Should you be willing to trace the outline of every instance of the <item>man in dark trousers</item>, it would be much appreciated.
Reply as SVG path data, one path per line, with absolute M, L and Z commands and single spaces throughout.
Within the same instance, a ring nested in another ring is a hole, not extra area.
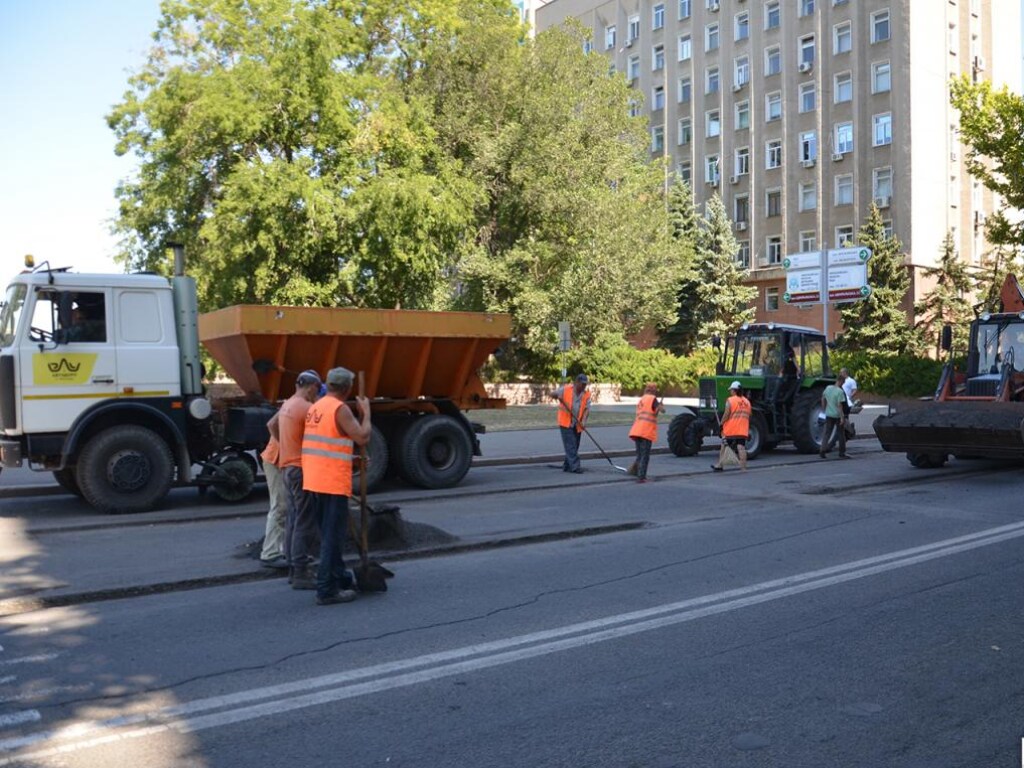
M 356 598 L 351 572 L 346 571 L 342 554 L 349 513 L 348 501 L 352 493 L 352 465 L 355 445 L 363 446 L 370 440 L 371 428 L 369 400 L 361 395 L 356 398 L 359 414 L 358 420 L 345 402 L 351 393 L 354 375 L 351 371 L 339 367 L 329 371 L 326 378 L 327 393 L 310 407 L 306 416 L 302 448 L 303 488 L 312 498 L 314 508 L 320 521 L 321 539 L 320 561 L 316 575 L 317 605 L 328 605 L 351 601 Z
M 563 472 L 582 473 L 578 451 L 582 434 L 589 411 L 590 393 L 586 390 L 590 379 L 584 374 L 579 374 L 572 386 L 564 385 L 552 393 L 552 397 L 559 401 L 558 422 L 562 439 L 565 456 L 563 463 Z

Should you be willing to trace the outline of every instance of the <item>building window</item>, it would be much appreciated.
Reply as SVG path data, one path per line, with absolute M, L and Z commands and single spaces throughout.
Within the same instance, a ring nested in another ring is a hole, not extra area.
M 781 21 L 780 2 L 768 2 L 764 8 L 764 26 L 766 30 L 779 28 Z
M 749 174 L 750 152 L 749 147 L 740 147 L 735 150 L 735 155 L 734 172 L 736 176 L 741 176 Z
M 839 54 L 851 52 L 852 47 L 852 26 L 850 22 L 843 22 L 845 23 L 835 25 L 833 29 L 833 46 L 834 54 Z
M 892 140 L 892 116 L 890 112 L 873 116 L 873 146 L 881 146 L 891 144 Z
M 658 71 L 664 69 L 665 63 L 664 46 L 660 44 L 652 47 L 652 71 Z
M 679 0 L 678 7 L 678 18 L 681 20 L 689 18 L 692 12 L 692 0 Z
M 706 112 L 706 123 L 705 134 L 707 138 L 711 138 L 718 137 L 721 132 L 721 126 L 720 113 L 717 109 Z
M 765 260 L 767 265 L 773 265 L 781 263 L 782 259 L 782 235 L 774 235 L 766 238 L 766 256 Z
M 892 219 L 884 219 L 882 223 L 883 225 L 883 232 L 886 238 L 893 238 L 893 224 Z M 954 236 L 955 234 L 955 228 L 953 228 Z
M 766 216 L 773 217 L 781 216 L 782 200 L 782 193 L 780 189 L 766 190 L 765 196 L 766 204 Z
M 834 80 L 834 102 L 839 103 L 851 101 L 853 92 L 851 73 L 846 72 L 835 75 Z
M 652 152 L 659 153 L 664 151 L 664 126 L 656 126 L 651 129 L 652 143 Z
M 652 110 L 662 110 L 665 106 L 665 91 L 664 86 L 655 86 L 652 90 Z
M 616 27 L 614 25 L 605 27 L 605 49 L 609 50 L 614 48 L 616 44 Z
M 678 103 L 687 103 L 691 101 L 692 93 L 691 78 L 687 77 L 683 77 L 678 80 Z
M 842 225 L 835 228 L 835 247 L 840 248 L 852 245 L 854 241 L 854 229 L 853 225 Z
M 738 241 L 737 246 L 736 263 L 741 267 L 748 270 L 750 266 L 750 244 L 749 240 L 744 240 L 742 241 Z
M 781 71 L 781 50 L 779 46 L 773 46 L 765 49 L 765 75 L 768 76 L 779 74 Z
M 954 22 L 950 22 L 947 35 L 949 53 L 954 56 L 958 55 L 959 49 L 959 32 Z
M 887 204 L 891 198 L 893 193 L 892 180 L 892 167 L 873 168 L 872 177 L 872 195 L 876 203 L 880 205 Z
M 685 61 L 691 59 L 692 55 L 692 45 L 690 35 L 683 35 L 678 38 L 678 61 Z
M 769 312 L 778 311 L 779 307 L 779 288 L 775 287 L 769 287 L 765 289 L 765 310 Z
M 584 54 L 586 55 L 591 53 L 593 49 L 593 45 L 592 41 L 588 37 L 583 43 L 582 49 Z
M 680 161 L 677 166 L 677 174 L 680 179 L 688 184 L 692 182 L 692 166 L 690 161 Z
M 766 154 L 766 169 L 773 169 L 781 167 L 782 163 L 782 139 L 774 139 L 766 142 L 765 146 Z
M 799 184 L 799 211 L 810 211 L 816 209 L 816 185 L 812 182 L 808 182 Z
M 782 113 L 782 98 L 780 92 L 773 92 L 766 95 L 765 99 L 766 107 L 766 122 L 769 122 L 781 119 Z
M 812 80 L 811 82 L 802 83 L 799 87 L 799 112 L 804 113 L 814 111 L 816 107 L 816 88 L 815 84 Z
M 835 177 L 835 205 L 853 205 L 853 178 L 852 174 L 843 174 Z
M 665 15 L 665 9 L 664 4 L 660 3 L 653 6 L 652 11 L 652 30 L 658 30 L 664 27 Z
M 628 34 L 627 41 L 631 43 L 639 38 L 640 34 L 640 19 L 639 15 L 634 15 L 629 17 L 628 22 Z
M 749 12 L 744 11 L 735 15 L 734 23 L 734 39 L 737 41 L 748 39 L 750 34 Z
M 749 57 L 745 55 L 739 57 L 734 60 L 734 85 L 741 87 L 750 81 L 750 66 Z
M 891 91 L 891 67 L 888 61 L 872 63 L 872 92 L 876 94 Z
M 640 64 L 639 55 L 629 56 L 627 72 L 629 81 L 634 81 L 639 78 Z
M 871 42 L 876 43 L 888 40 L 890 39 L 890 18 L 889 9 L 874 12 L 871 16 Z
M 710 184 L 717 185 L 720 180 L 720 160 L 718 154 L 708 155 L 705 159 L 705 181 Z
M 716 66 L 706 68 L 706 75 L 705 94 L 711 94 L 719 92 L 720 83 L 719 68 Z
M 749 199 L 748 195 L 737 195 L 734 199 L 734 222 L 749 222 Z
M 817 241 L 815 231 L 810 230 L 808 231 L 801 231 L 799 234 L 799 248 L 800 252 L 812 252 L 817 250 Z
M 614 76 L 617 71 L 616 63 L 613 61 L 609 61 L 609 67 L 608 72 L 609 76 Z
M 852 152 L 854 148 L 853 131 L 853 126 L 852 122 L 844 122 L 836 125 L 835 132 L 835 148 L 838 153 L 847 153 Z
M 736 102 L 735 109 L 735 114 L 736 130 L 740 130 L 749 129 L 750 123 L 750 110 L 749 101 Z
M 635 100 L 630 100 L 629 116 L 634 118 L 640 116 L 641 112 L 641 108 L 639 103 Z
M 706 26 L 705 31 L 705 51 L 712 51 L 718 49 L 719 45 L 719 25 L 715 23 Z
M 800 0 L 800 15 L 804 16 L 813 15 L 815 8 L 815 4 L 814 0 Z
M 800 161 L 815 161 L 817 157 L 816 136 L 816 132 L 812 130 L 800 133 Z
M 690 117 L 678 120 L 678 144 L 683 145 L 691 144 L 692 139 L 692 125 Z
M 815 42 L 813 34 L 800 39 L 800 47 L 798 64 L 808 67 L 813 66 L 815 55 Z

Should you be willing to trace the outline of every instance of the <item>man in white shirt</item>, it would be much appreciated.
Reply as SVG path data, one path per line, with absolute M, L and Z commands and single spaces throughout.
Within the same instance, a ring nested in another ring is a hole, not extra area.
M 839 372 L 839 378 L 845 377 L 845 381 L 843 381 L 842 387 L 846 395 L 845 415 L 849 417 L 850 410 L 855 404 L 855 397 L 858 391 L 858 386 L 856 380 L 851 376 L 846 368 L 842 368 Z

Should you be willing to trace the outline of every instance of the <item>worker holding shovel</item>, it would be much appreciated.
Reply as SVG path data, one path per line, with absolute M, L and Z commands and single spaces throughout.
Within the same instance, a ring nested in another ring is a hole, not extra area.
M 552 393 L 552 397 L 560 402 L 558 420 L 565 456 L 562 467 L 564 472 L 583 473 L 579 457 L 579 447 L 586 420 L 588 416 L 591 396 L 587 389 L 590 379 L 584 374 L 579 374 L 572 385 L 564 385 Z

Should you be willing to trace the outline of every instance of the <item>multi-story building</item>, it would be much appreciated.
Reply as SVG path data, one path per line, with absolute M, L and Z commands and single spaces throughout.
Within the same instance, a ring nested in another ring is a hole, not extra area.
M 822 307 L 796 308 L 783 303 L 784 275 L 781 263 L 786 254 L 838 247 L 854 237 L 874 201 L 905 248 L 914 277 L 908 308 L 927 288 L 920 269 L 935 265 L 947 230 L 953 232 L 962 257 L 977 264 L 986 250 L 982 223 L 998 202 L 966 173 L 957 132 L 958 116 L 949 103 L 949 80 L 962 73 L 1021 88 L 1020 0 L 552 0 L 537 10 L 538 31 L 575 17 L 593 32 L 592 49 L 604 53 L 644 98 L 636 112 L 649 116 L 653 156 L 664 155 L 669 168 L 691 183 L 699 205 L 718 192 L 734 219 L 741 263 L 749 269 L 748 281 L 759 288 L 758 319 L 822 326 Z M 834 307 L 828 325 L 833 334 L 840 326 Z

